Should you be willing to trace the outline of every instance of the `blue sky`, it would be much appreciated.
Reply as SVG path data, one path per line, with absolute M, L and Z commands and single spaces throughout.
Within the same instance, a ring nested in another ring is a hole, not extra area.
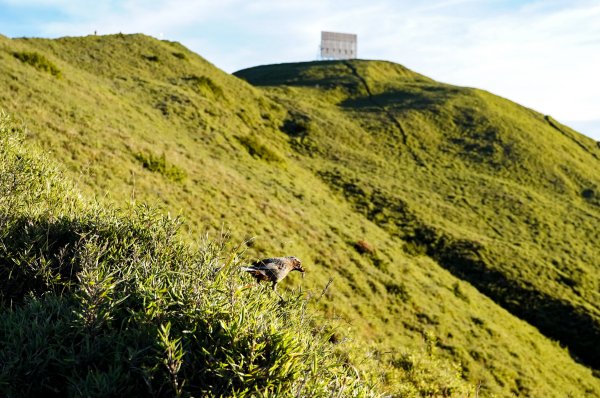
M 485 89 L 555 118 L 600 141 L 600 0 L 431 0 L 427 1 L 389 0 L 218 0 L 122 0 L 0 0 L 0 33 L 10 37 L 52 37 L 118 33 L 141 33 L 180 42 L 227 72 L 262 64 L 314 60 L 317 56 L 321 29 L 358 34 L 359 58 L 390 60 L 442 82 Z

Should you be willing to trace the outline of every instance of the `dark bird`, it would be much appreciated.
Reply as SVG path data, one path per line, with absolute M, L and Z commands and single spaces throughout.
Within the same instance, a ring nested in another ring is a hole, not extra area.
M 249 273 L 259 281 L 271 281 L 273 290 L 276 291 L 276 286 L 281 280 L 285 278 L 290 271 L 301 271 L 303 277 L 305 271 L 301 264 L 301 261 L 295 257 L 279 257 L 277 258 L 269 258 L 260 260 L 253 263 L 248 267 L 241 267 L 240 269 Z

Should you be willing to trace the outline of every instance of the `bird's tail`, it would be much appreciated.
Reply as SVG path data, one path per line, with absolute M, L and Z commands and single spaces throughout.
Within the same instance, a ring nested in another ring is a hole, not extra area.
M 257 270 L 251 267 L 239 267 L 240 270 L 248 272 L 256 271 Z

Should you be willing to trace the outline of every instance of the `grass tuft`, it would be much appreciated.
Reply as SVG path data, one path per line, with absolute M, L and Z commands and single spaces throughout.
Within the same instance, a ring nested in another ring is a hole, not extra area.
M 58 78 L 62 77 L 62 73 L 58 67 L 43 55 L 37 52 L 25 52 L 12 52 L 13 56 L 22 62 L 28 64 L 41 71 L 47 72 Z
M 246 136 L 241 136 L 235 137 L 238 141 L 248 152 L 252 156 L 259 159 L 272 163 L 283 165 L 285 164 L 285 159 L 276 152 L 270 149 L 258 136 L 254 135 L 248 135 Z
M 152 172 L 155 172 L 160 174 L 175 182 L 181 182 L 185 180 L 187 176 L 185 170 L 167 162 L 165 153 L 159 156 L 149 152 L 140 152 L 135 155 L 135 157 L 141 164 L 144 168 Z

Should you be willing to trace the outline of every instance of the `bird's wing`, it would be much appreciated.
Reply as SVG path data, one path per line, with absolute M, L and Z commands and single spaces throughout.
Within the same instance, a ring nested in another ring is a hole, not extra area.
M 252 267 L 256 269 L 280 270 L 286 267 L 286 258 L 269 258 L 267 259 L 260 260 L 251 264 Z
M 248 267 L 240 267 L 241 270 L 248 272 L 256 278 L 256 279 L 261 280 L 267 281 L 271 280 L 271 278 L 269 274 L 269 270 L 265 270 Z

